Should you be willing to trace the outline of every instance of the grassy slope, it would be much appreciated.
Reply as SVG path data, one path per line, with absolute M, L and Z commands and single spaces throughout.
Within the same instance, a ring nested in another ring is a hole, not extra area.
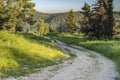
M 73 44 L 84 47 L 85 48 L 98 52 L 103 55 L 111 59 L 115 62 L 119 72 L 120 72 L 120 39 L 116 40 L 106 41 L 90 41 L 86 39 L 81 35 L 77 35 L 63 34 L 51 34 L 53 35 L 49 35 L 53 38 L 58 39 L 62 41 L 67 43 L 68 44 Z
M 0 76 L 17 76 L 24 75 L 31 72 L 34 72 L 36 68 L 40 68 L 55 64 L 56 64 L 65 60 L 66 59 L 66 55 L 59 49 L 48 40 L 43 38 L 41 38 L 38 36 L 37 36 L 30 34 L 15 34 L 4 32 L 0 32 Z

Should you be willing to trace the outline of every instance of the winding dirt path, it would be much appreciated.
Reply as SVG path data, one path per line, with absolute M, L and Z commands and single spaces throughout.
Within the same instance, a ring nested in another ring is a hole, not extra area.
M 119 76 L 115 69 L 115 64 L 110 60 L 92 51 L 87 50 L 83 48 L 73 45 L 70 46 L 72 47 L 70 47 L 61 42 L 57 40 L 55 41 L 51 41 L 53 42 L 64 51 L 67 53 L 71 53 L 76 55 L 78 56 L 74 59 L 69 60 L 64 62 L 64 63 L 57 65 L 49 67 L 46 68 L 37 73 L 29 75 L 30 76 L 15 78 L 10 78 L 7 80 L 115 80 L 116 77 Z

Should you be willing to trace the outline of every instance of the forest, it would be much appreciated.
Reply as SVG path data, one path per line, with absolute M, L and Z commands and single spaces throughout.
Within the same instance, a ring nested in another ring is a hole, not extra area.
M 71 62 L 69 66 L 71 66 L 74 62 L 74 59 L 76 59 L 80 56 L 74 53 L 74 49 L 78 50 L 78 52 L 82 51 L 87 52 L 88 49 L 89 50 L 93 51 L 109 59 L 115 63 L 115 68 L 119 75 L 114 80 L 120 80 L 120 11 L 113 11 L 114 7 L 113 2 L 115 0 L 96 0 L 96 1 L 95 3 L 94 1 L 92 6 L 87 3 L 84 3 L 84 5 L 81 9 L 80 11 L 75 11 L 72 9 L 67 12 L 59 13 L 46 13 L 38 11 L 34 8 L 37 5 L 30 0 L 0 0 L 0 80 L 23 80 L 18 78 L 21 76 L 28 76 L 29 74 L 33 74 L 37 72 L 41 71 L 41 69 L 56 65 L 62 64 L 67 61 L 72 60 L 73 60 L 73 63 Z M 67 47 L 63 49 L 60 45 L 60 41 L 64 43 L 65 43 Z M 95 59 L 96 58 L 94 54 L 89 54 L 89 58 Z M 39 78 L 33 79 L 31 78 L 30 80 L 55 80 L 53 79 L 37 79 Z M 90 79 L 75 79 L 78 80 L 98 80 L 96 79 L 92 78 Z M 79 49 L 75 47 L 76 46 L 82 47 L 86 49 Z M 75 45 L 73 48 L 71 45 Z M 29 79 L 30 78 L 26 79 L 24 80 L 29 80 Z M 60 80 L 65 80 L 63 79 L 57 79 Z M 113 80 L 114 79 L 107 79 L 109 80 Z M 73 79 L 68 79 L 71 80 L 75 80 Z M 54 68 L 53 71 L 54 73 Z

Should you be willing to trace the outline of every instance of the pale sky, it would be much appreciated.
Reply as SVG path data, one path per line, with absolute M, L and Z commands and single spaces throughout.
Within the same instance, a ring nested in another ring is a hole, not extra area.
M 92 4 L 97 0 L 32 0 L 32 2 L 34 2 L 36 4 L 35 9 L 38 11 L 48 13 L 52 13 L 65 12 L 70 11 L 68 10 L 73 9 L 75 11 L 80 11 L 81 9 L 82 6 L 83 8 L 84 2 L 86 2 L 91 5 Z M 114 0 L 114 8 L 115 6 L 114 10 L 116 10 L 120 11 L 120 0 Z

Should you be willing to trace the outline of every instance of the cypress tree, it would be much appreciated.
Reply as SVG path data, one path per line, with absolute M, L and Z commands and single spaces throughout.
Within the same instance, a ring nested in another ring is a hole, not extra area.
M 73 12 L 73 10 L 70 10 L 67 17 L 66 22 L 67 28 L 67 32 L 74 33 L 77 29 L 76 21 L 75 20 L 75 16 Z

